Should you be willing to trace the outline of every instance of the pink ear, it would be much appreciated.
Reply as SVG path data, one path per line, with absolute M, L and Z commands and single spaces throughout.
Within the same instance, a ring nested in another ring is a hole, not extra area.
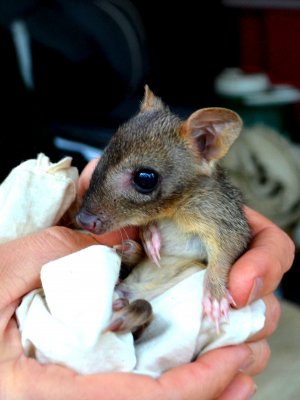
M 230 110 L 223 108 L 205 108 L 194 112 L 183 124 L 182 134 L 195 145 L 200 155 L 200 156 L 208 161 L 212 160 L 216 160 L 224 157 L 228 150 L 239 135 L 242 128 L 242 121 L 236 113 Z

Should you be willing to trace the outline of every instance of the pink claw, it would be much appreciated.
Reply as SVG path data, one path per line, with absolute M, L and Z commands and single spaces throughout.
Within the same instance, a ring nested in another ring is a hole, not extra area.
M 112 306 L 113 311 L 118 311 L 120 310 L 129 304 L 129 303 L 128 299 L 124 298 L 120 298 L 116 299 L 113 303 Z
M 156 224 L 154 223 L 150 223 L 152 224 L 149 224 L 141 230 L 141 237 L 144 247 L 146 253 L 150 260 L 152 260 L 159 268 L 160 266 L 160 258 L 161 240 L 160 233 Z
M 220 323 L 223 317 L 227 323 L 229 320 L 229 312 L 231 304 L 235 308 L 236 304 L 229 291 L 227 289 L 225 296 L 218 300 L 212 296 L 210 292 L 206 290 L 202 301 L 203 307 L 203 315 L 211 319 L 215 324 L 217 333 L 220 333 Z

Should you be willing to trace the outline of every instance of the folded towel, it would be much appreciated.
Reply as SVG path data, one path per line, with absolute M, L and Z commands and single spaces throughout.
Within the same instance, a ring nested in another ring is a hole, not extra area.
M 10 173 L 0 186 L 0 243 L 20 237 L 50 226 L 56 224 L 75 199 L 76 195 L 76 187 L 78 176 L 78 172 L 76 168 L 71 166 L 71 158 L 67 157 L 56 163 L 51 163 L 48 157 L 43 154 L 39 154 L 36 160 L 34 159 L 25 161 L 15 168 Z

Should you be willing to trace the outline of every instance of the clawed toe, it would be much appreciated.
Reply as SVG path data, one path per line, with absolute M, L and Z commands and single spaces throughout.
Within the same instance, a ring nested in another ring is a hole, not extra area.
M 218 334 L 220 331 L 220 324 L 224 319 L 227 323 L 229 320 L 229 316 L 230 306 L 236 306 L 236 305 L 229 291 L 227 290 L 224 296 L 219 299 L 215 298 L 208 290 L 206 290 L 203 299 L 203 316 L 206 316 L 211 319 L 214 323 Z

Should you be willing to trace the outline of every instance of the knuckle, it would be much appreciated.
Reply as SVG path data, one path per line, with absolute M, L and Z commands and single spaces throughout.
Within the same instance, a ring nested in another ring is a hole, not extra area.
M 265 339 L 262 340 L 254 342 L 248 344 L 252 352 L 253 357 L 253 361 L 247 368 L 243 370 L 243 373 L 245 373 L 252 376 L 261 373 L 266 367 L 270 359 L 271 354 L 271 350 L 269 345 Z
M 264 331 L 265 336 L 268 336 L 272 334 L 277 328 L 279 321 L 281 313 L 281 308 L 280 304 L 278 300 L 274 294 L 271 294 L 265 298 L 264 299 L 266 306 L 267 310 L 266 311 L 266 321 Z

